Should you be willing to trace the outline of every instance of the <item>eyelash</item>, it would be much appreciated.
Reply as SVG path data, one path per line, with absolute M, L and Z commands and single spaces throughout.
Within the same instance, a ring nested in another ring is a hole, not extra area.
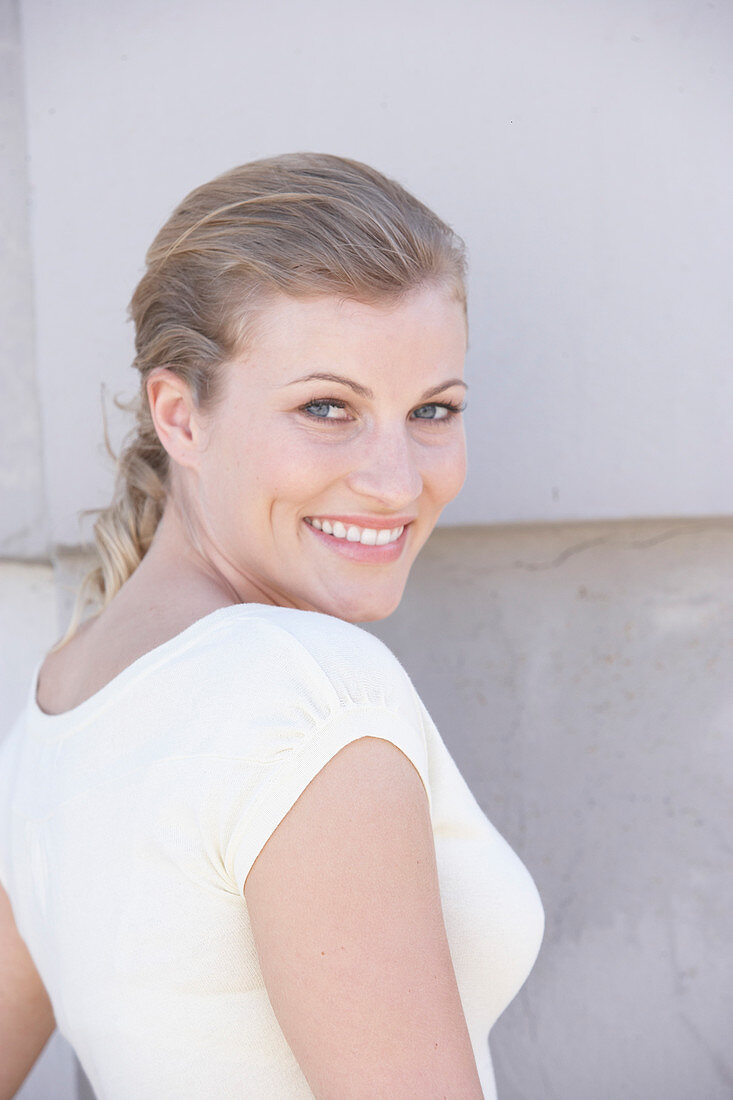
M 428 402 L 417 407 L 418 409 L 434 407 L 446 409 L 448 413 L 446 417 L 438 418 L 421 417 L 417 420 L 429 423 L 438 423 L 444 425 L 450 422 L 457 415 L 465 410 L 466 406 L 465 402 L 458 404 L 447 402 Z M 332 406 L 343 409 L 347 407 L 345 402 L 339 399 L 331 398 L 315 398 L 305 403 L 300 410 L 311 419 L 330 424 L 342 424 L 347 422 L 343 420 L 318 416 L 308 411 L 309 407 L 313 405 L 322 405 Z

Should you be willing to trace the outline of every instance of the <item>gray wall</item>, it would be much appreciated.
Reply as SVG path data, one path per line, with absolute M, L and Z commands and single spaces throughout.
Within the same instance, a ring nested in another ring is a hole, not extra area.
M 0 0 L 0 375 L 2 399 L 0 409 L 0 556 L 36 556 L 47 552 L 47 515 L 44 491 L 40 415 L 34 357 L 32 284 L 29 242 L 27 148 L 24 105 L 23 64 L 17 5 L 10 0 Z

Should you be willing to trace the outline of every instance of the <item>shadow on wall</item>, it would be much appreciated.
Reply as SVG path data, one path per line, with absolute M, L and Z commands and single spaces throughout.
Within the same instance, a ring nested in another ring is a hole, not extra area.
M 82 1068 L 77 1061 L 77 1083 L 78 1095 L 77 1100 L 96 1100 L 96 1097 L 88 1080 Z

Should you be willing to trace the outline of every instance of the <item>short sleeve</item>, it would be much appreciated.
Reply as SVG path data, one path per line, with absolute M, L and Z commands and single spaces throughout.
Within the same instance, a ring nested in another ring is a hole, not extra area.
M 178 782 L 159 794 L 169 820 L 187 819 L 203 843 L 201 874 L 213 872 L 229 891 L 240 893 L 258 853 L 311 781 L 344 746 L 365 737 L 381 738 L 394 744 L 411 762 L 424 786 L 432 818 L 432 799 L 429 768 L 429 719 L 405 670 L 383 642 L 357 625 L 317 612 L 261 605 L 244 605 L 223 609 L 196 641 L 156 683 L 167 700 L 165 738 L 157 737 L 156 753 L 166 751 L 168 776 L 175 770 Z
M 423 731 L 411 717 L 379 705 L 361 705 L 347 708 L 338 712 L 305 739 L 275 768 L 257 803 L 248 808 L 234 828 L 228 850 L 229 872 L 242 894 L 247 876 L 256 858 L 273 832 L 311 781 L 345 745 L 364 737 L 377 737 L 391 742 L 411 761 L 422 781 L 432 811 L 426 743 Z

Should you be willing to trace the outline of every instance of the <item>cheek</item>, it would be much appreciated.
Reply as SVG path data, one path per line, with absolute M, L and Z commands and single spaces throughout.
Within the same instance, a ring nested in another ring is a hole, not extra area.
M 441 505 L 446 504 L 456 496 L 464 484 L 467 470 L 465 441 L 462 436 L 454 445 L 443 448 L 437 449 L 428 465 L 426 480 L 429 479 L 432 494 Z
M 304 509 L 334 481 L 343 475 L 343 458 L 327 447 L 310 444 L 302 439 L 272 438 L 265 440 L 252 460 L 256 465 L 259 476 L 258 489 L 261 496 L 269 498 L 273 504 L 279 503 Z
M 208 520 L 223 532 L 235 533 L 250 512 L 252 502 L 259 494 L 258 475 L 263 466 L 256 461 L 256 448 L 245 444 L 245 432 L 238 433 L 227 423 L 213 436 L 206 450 L 200 469 L 200 492 Z

